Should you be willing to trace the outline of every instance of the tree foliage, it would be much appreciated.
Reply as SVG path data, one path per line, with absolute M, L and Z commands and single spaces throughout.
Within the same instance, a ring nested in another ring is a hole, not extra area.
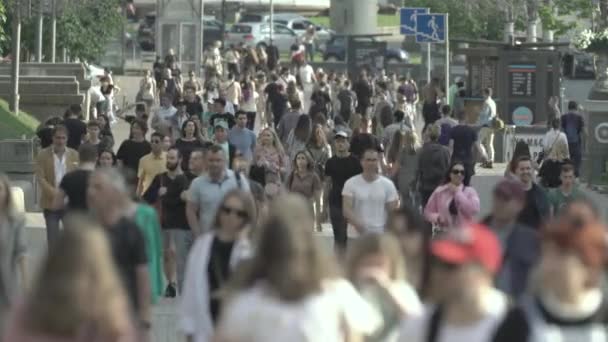
M 561 35 L 576 26 L 577 22 L 571 23 L 562 18 L 567 15 L 574 15 L 578 18 L 590 18 L 593 9 L 591 0 L 408 0 L 407 7 L 428 7 L 433 13 L 450 13 L 450 33 L 451 37 L 475 39 L 502 40 L 504 24 L 508 21 L 514 22 L 516 30 L 525 30 L 528 22 L 540 19 L 544 28 L 555 30 L 557 35 Z M 600 0 L 604 2 L 608 3 L 608 0 Z
M 7 18 L 7 9 L 5 5 L 4 1 L 0 3 L 0 57 L 4 56 L 9 50 L 8 45 L 10 41 L 8 35 L 11 31 L 6 30 Z
M 74 2 L 65 9 L 57 24 L 57 43 L 59 47 L 66 48 L 72 57 L 87 61 L 93 61 L 99 58 L 103 53 L 106 46 L 111 39 L 115 38 L 122 27 L 123 23 L 123 18 L 121 14 L 119 0 L 107 0 L 101 1 L 95 0 Z
M 63 48 L 67 49 L 71 57 L 86 61 L 95 61 L 102 55 L 106 46 L 112 38 L 116 38 L 123 25 L 123 17 L 120 10 L 121 0 L 64 0 L 63 12 L 57 18 L 57 51 Z M 35 51 L 37 22 L 35 10 L 32 18 L 22 18 L 21 46 L 25 58 Z M 3 21 L 2 10 L 2 0 L 0 4 L 0 52 L 10 51 L 11 38 L 9 34 L 12 30 L 11 25 L 13 19 L 11 13 L 7 12 L 6 20 Z M 43 36 L 43 56 L 50 56 L 51 44 L 51 24 L 49 16 L 44 19 Z

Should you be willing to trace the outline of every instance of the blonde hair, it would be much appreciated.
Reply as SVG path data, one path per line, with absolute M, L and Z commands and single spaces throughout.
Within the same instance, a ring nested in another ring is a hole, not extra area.
M 394 281 L 406 279 L 406 270 L 405 261 L 403 256 L 401 247 L 398 241 L 393 235 L 387 234 L 371 234 L 358 238 L 353 244 L 347 254 L 346 272 L 347 276 L 351 281 L 355 281 L 357 276 L 357 272 L 363 259 L 372 255 L 380 254 L 387 257 L 391 264 L 389 278 Z
M 258 145 L 262 144 L 259 144 L 259 140 L 261 137 L 263 133 L 268 132 L 272 135 L 273 142 L 272 144 L 273 146 L 277 151 L 279 155 L 283 156 L 285 155 L 285 151 L 281 142 L 277 134 L 272 128 L 268 127 L 260 131 L 258 135 Z
M 256 240 L 256 255 L 235 273 L 231 287 L 231 292 L 244 290 L 263 280 L 281 300 L 291 302 L 298 301 L 308 296 L 322 291 L 323 282 L 334 277 L 336 273 L 333 261 L 319 244 L 310 228 L 314 223 L 308 202 L 301 196 L 289 194 L 279 196 L 270 204 L 269 215 L 259 231 Z
M 106 234 L 98 224 L 83 216 L 72 216 L 65 219 L 65 228 L 59 238 L 51 247 L 47 258 L 42 267 L 25 309 L 26 318 L 32 331 L 58 336 L 75 336 L 90 327 L 97 335 L 115 339 L 127 333 L 130 329 L 130 318 L 128 301 L 116 271 Z
M 546 158 L 553 160 L 562 161 L 569 158 L 569 149 L 568 145 L 563 139 L 559 139 L 559 137 L 556 137 L 557 140 L 555 141 L 554 145 L 551 149 L 549 154 Z

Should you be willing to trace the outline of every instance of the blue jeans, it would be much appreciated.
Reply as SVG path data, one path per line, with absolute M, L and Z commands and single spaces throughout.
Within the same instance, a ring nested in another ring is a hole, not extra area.
M 59 236 L 60 232 L 60 224 L 62 220 L 64 214 L 64 210 L 56 210 L 44 209 L 43 212 L 44 220 L 45 218 L 47 237 L 47 241 L 48 247 L 55 241 L 56 241 Z

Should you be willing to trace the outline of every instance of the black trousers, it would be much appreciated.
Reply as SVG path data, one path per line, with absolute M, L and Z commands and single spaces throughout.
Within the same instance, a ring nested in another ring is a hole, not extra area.
M 347 222 L 344 216 L 342 207 L 335 205 L 330 205 L 330 219 L 332 226 L 334 237 L 334 243 L 335 249 L 342 252 L 346 250 L 347 242 Z

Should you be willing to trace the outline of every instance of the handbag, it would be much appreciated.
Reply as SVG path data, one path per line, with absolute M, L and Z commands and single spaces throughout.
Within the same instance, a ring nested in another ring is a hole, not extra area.
M 539 166 L 539 168 L 542 167 L 543 162 L 545 158 L 545 154 L 544 150 L 540 152 L 539 153 L 536 161 Z M 550 155 L 556 143 L 559 138 L 559 134 L 557 135 L 555 139 L 550 148 L 547 154 L 548 155 Z

